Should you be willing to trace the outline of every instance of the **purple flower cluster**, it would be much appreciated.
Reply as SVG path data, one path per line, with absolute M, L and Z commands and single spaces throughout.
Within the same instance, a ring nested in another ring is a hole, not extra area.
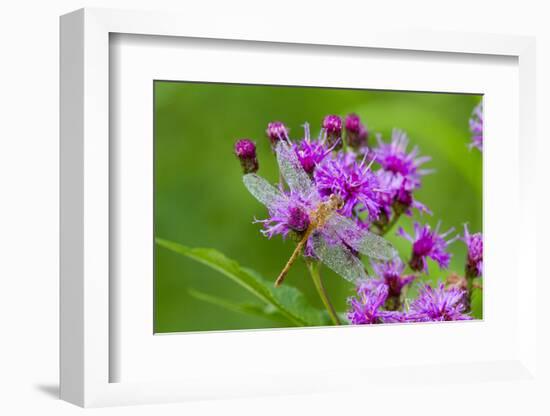
M 470 145 L 470 149 L 475 148 L 482 152 L 483 144 L 483 108 L 482 103 L 479 103 L 472 112 L 472 115 L 469 122 L 470 131 L 472 135 L 472 141 Z
M 372 280 L 360 282 L 356 289 L 357 295 L 348 299 L 350 307 L 347 316 L 350 323 L 356 325 L 366 324 L 422 322 L 468 320 L 473 319 L 466 312 L 466 307 L 464 303 L 464 290 L 454 287 L 446 287 L 441 283 L 434 288 L 427 284 L 421 285 L 417 298 L 412 302 L 407 310 L 388 310 L 383 308 L 389 298 L 389 286 Z
M 365 153 L 359 161 L 358 154 L 350 146 L 347 151 L 337 151 L 338 145 L 342 143 L 342 122 L 339 116 L 329 115 L 323 121 L 321 131 L 317 139 L 311 139 L 308 123 L 304 124 L 304 136 L 300 140 L 291 142 L 297 158 L 305 172 L 312 178 L 321 196 L 327 198 L 333 195 L 339 196 L 344 202 L 340 213 L 347 217 L 352 218 L 365 227 L 380 217 L 381 202 L 386 191 L 381 188 L 377 174 L 371 169 L 373 162 L 367 163 L 367 147 L 360 147 Z M 307 213 L 311 207 L 304 207 L 305 201 L 298 201 L 297 196 L 288 194 L 287 199 L 276 204 L 276 208 L 271 210 L 269 218 L 259 221 L 264 227 L 263 234 L 269 237 L 276 235 L 286 236 L 293 232 L 304 231 L 290 219 L 300 217 L 297 212 Z M 349 115 L 346 119 L 346 134 L 350 141 L 353 134 L 357 134 L 357 140 L 366 139 L 367 132 L 357 115 Z M 282 122 L 273 122 L 268 125 L 266 133 L 272 145 L 276 144 L 279 140 L 288 140 L 288 129 Z
M 417 278 L 415 274 L 404 275 L 405 266 L 399 258 L 383 263 L 373 263 L 372 267 L 378 278 L 360 283 L 356 289 L 356 296 L 348 299 L 349 306 L 348 318 L 351 324 L 370 324 L 379 323 L 466 320 L 472 319 L 468 312 L 471 301 L 467 280 L 482 276 L 483 246 L 481 233 L 470 234 L 466 225 L 463 237 L 456 236 L 448 240 L 445 239 L 453 230 L 452 228 L 445 233 L 439 234 L 440 223 L 433 232 L 429 226 L 414 223 L 415 234 L 414 239 L 400 228 L 397 234 L 404 237 L 412 243 L 412 255 L 408 265 L 412 271 L 427 273 L 427 258 L 431 258 L 438 263 L 441 268 L 448 268 L 451 256 L 446 250 L 448 245 L 459 238 L 465 242 L 467 248 L 466 269 L 466 278 L 451 274 L 446 285 L 441 283 L 435 287 L 425 284 L 420 286 L 418 295 L 407 309 L 402 301 L 404 288 Z
M 381 202 L 382 208 L 388 220 L 393 215 L 404 213 L 411 215 L 411 208 L 416 208 L 422 213 L 430 213 L 428 208 L 413 198 L 413 192 L 421 187 L 421 176 L 431 172 L 431 170 L 420 169 L 421 165 L 431 160 L 429 156 L 419 156 L 419 150 L 417 146 L 407 153 L 409 139 L 405 132 L 394 128 L 390 143 L 385 143 L 379 134 L 377 138 L 378 146 L 373 150 L 377 162 L 381 168 L 377 171 L 377 175 L 386 192 Z
M 357 114 L 349 114 L 343 119 L 337 115 L 328 115 L 323 119 L 318 136 L 312 140 L 308 123 L 304 124 L 304 134 L 299 139 L 291 140 L 288 127 L 278 120 L 268 124 L 266 134 L 273 149 L 283 140 L 290 144 L 289 151 L 295 153 L 297 161 L 311 180 L 321 198 L 327 200 L 335 195 L 342 202 L 338 212 L 367 230 L 382 235 L 387 234 L 403 214 L 412 216 L 414 210 L 432 215 L 427 207 L 415 199 L 415 192 L 421 188 L 424 175 L 433 172 L 423 166 L 432 158 L 421 154 L 418 147 L 409 148 L 409 138 L 405 132 L 394 128 L 388 143 L 378 133 L 373 147 L 369 147 L 369 132 Z M 435 228 L 414 221 L 412 236 L 400 226 L 396 234 L 410 242 L 410 258 L 405 264 L 399 257 L 383 262 L 371 262 L 372 270 L 376 276 L 359 282 L 354 296 L 349 298 L 348 321 L 353 324 L 367 324 L 461 320 L 471 319 L 470 312 L 472 280 L 483 275 L 483 241 L 481 233 L 470 233 L 465 224 L 463 236 L 453 235 L 454 227 L 440 233 L 440 221 Z M 315 206 L 290 190 L 281 182 L 279 186 L 280 193 L 274 202 L 270 202 L 268 218 L 255 221 L 263 225 L 262 233 L 269 238 L 279 235 L 286 239 L 290 234 L 300 239 L 309 228 Z M 449 267 L 451 259 L 449 245 L 458 239 L 462 240 L 467 248 L 464 277 L 457 275 L 449 276 L 446 285 L 441 283 L 433 287 L 422 283 L 422 275 L 428 275 L 428 258 L 444 270 Z M 241 139 L 235 145 L 235 152 L 245 173 L 255 173 L 258 169 L 255 144 L 250 139 Z M 469 128 L 473 136 L 471 147 L 482 148 L 483 119 L 481 104 L 474 109 Z M 412 281 L 420 281 L 416 299 L 405 299 Z M 313 256 L 307 241 L 304 255 Z M 350 250 L 354 256 L 360 256 L 356 251 Z
M 314 174 L 315 182 L 321 195 L 327 197 L 333 194 L 340 196 L 344 202 L 344 206 L 340 211 L 344 216 L 352 217 L 356 214 L 367 211 L 369 220 L 376 220 L 380 214 L 379 195 L 381 191 L 379 185 L 376 175 L 370 169 L 370 165 L 365 164 L 365 157 L 361 162 L 357 162 L 353 154 L 349 153 L 341 153 L 333 157 L 328 159 L 319 165 Z

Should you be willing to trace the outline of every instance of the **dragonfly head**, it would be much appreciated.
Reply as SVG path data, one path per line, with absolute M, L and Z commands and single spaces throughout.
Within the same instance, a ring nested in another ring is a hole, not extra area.
M 344 201 L 339 195 L 333 194 L 329 197 L 329 203 L 334 210 L 338 210 L 342 209 L 344 205 Z

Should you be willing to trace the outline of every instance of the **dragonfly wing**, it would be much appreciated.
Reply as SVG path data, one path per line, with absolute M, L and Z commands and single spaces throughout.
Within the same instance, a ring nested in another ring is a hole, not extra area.
M 385 261 L 390 260 L 398 254 L 392 244 L 385 239 L 375 234 L 361 228 L 353 221 L 335 212 L 327 221 L 325 227 L 332 233 L 337 235 L 347 244 L 355 250 L 371 258 Z
M 280 171 L 285 181 L 291 190 L 295 192 L 301 197 L 306 200 L 315 199 L 311 202 L 316 202 L 320 199 L 317 191 L 310 178 L 304 170 L 293 148 L 287 141 L 282 140 L 278 142 L 276 149 L 277 159 Z
M 253 196 L 259 201 L 268 207 L 279 201 L 284 198 L 283 194 L 276 188 L 263 178 L 255 174 L 252 173 L 243 175 L 243 181 L 246 187 Z
M 363 263 L 346 247 L 340 242 L 329 242 L 321 232 L 317 231 L 311 235 L 311 240 L 314 253 L 324 264 L 347 280 L 353 282 L 367 278 Z

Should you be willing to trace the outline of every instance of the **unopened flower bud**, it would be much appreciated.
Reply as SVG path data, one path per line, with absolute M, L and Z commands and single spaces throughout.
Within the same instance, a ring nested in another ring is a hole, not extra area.
M 266 133 L 273 147 L 275 147 L 278 141 L 282 140 L 288 137 L 288 129 L 283 123 L 278 121 L 273 122 L 269 123 L 267 128 Z
M 342 125 L 342 121 L 340 117 L 336 115 L 328 115 L 324 118 L 322 127 L 325 129 L 327 136 L 329 146 L 335 146 L 335 150 L 339 149 L 342 145 L 341 141 Z
M 256 155 L 256 147 L 253 141 L 246 139 L 240 139 L 235 144 L 235 155 L 239 158 L 244 174 L 254 173 L 258 170 L 259 166 Z
M 481 276 L 483 271 L 483 239 L 481 233 L 470 234 L 467 225 L 464 225 L 464 236 L 460 238 L 465 242 L 467 248 L 466 271 L 467 277 L 473 278 Z
M 349 146 L 355 149 L 359 149 L 366 146 L 368 138 L 368 131 L 362 123 L 358 115 L 352 113 L 347 116 L 345 120 L 346 140 Z

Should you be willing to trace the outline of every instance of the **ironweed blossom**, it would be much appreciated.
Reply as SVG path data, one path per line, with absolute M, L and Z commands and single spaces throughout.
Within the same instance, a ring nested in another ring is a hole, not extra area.
M 416 146 L 407 154 L 408 138 L 406 133 L 398 129 L 394 129 L 390 143 L 383 142 L 380 135 L 377 136 L 378 147 L 374 149 L 376 160 L 381 166 L 383 170 L 389 172 L 399 181 L 394 183 L 404 190 L 409 191 L 416 189 L 420 186 L 420 177 L 432 171 L 418 168 L 422 165 L 432 159 L 427 156 L 419 156 L 419 150 Z
M 400 321 L 400 312 L 382 310 L 388 296 L 388 287 L 384 284 L 379 284 L 371 279 L 359 282 L 356 288 L 357 296 L 348 298 L 348 303 L 350 307 L 347 317 L 351 324 L 356 325 L 385 323 L 396 322 Z
M 428 207 L 415 199 L 412 190 L 407 189 L 406 182 L 406 178 L 400 175 L 396 175 L 392 172 L 381 169 L 376 172 L 376 174 L 380 187 L 385 192 L 380 192 L 379 197 L 379 202 L 381 209 L 389 219 L 392 213 L 392 209 L 400 213 L 404 213 L 409 216 L 412 216 L 412 209 L 416 209 L 421 214 L 425 213 L 432 214 Z
M 440 268 L 445 269 L 450 265 L 451 254 L 446 251 L 448 245 L 456 240 L 458 236 L 446 241 L 445 238 L 455 230 L 451 227 L 447 232 L 440 234 L 439 231 L 441 222 L 439 222 L 434 230 L 427 224 L 423 226 L 416 222 L 414 222 L 414 230 L 415 234 L 414 238 L 408 234 L 400 227 L 397 234 L 405 238 L 412 243 L 412 253 L 409 265 L 412 270 L 428 272 L 427 259 L 429 257 L 438 263 Z
M 294 192 L 287 192 L 269 208 L 269 218 L 262 220 L 256 220 L 255 222 L 263 224 L 262 234 L 271 239 L 274 235 L 280 235 L 285 239 L 291 232 L 302 233 L 308 228 L 310 221 L 309 212 L 312 208 L 309 203 L 301 198 Z
M 322 196 L 329 196 L 333 194 L 337 195 L 342 198 L 344 204 L 340 212 L 346 216 L 351 217 L 355 214 L 362 212 L 367 211 L 370 220 L 377 219 L 380 213 L 379 194 L 381 192 L 377 178 L 370 168 L 370 164 L 365 164 L 365 158 L 360 162 L 356 161 L 354 156 L 347 153 L 341 153 L 333 158 L 328 158 L 321 163 L 314 172 L 314 178 L 317 188 Z
M 437 287 L 433 288 L 429 285 L 425 285 L 420 288 L 418 297 L 411 303 L 407 317 L 407 321 L 412 322 L 447 321 L 468 320 L 473 319 L 465 313 L 466 308 L 463 302 L 465 291 L 455 287 L 447 288 L 441 282 Z
M 375 273 L 383 282 L 388 288 L 388 296 L 393 297 L 399 297 L 404 287 L 409 284 L 415 279 L 415 275 L 402 275 L 405 268 L 405 265 L 398 257 L 387 262 L 372 262 L 372 267 Z

